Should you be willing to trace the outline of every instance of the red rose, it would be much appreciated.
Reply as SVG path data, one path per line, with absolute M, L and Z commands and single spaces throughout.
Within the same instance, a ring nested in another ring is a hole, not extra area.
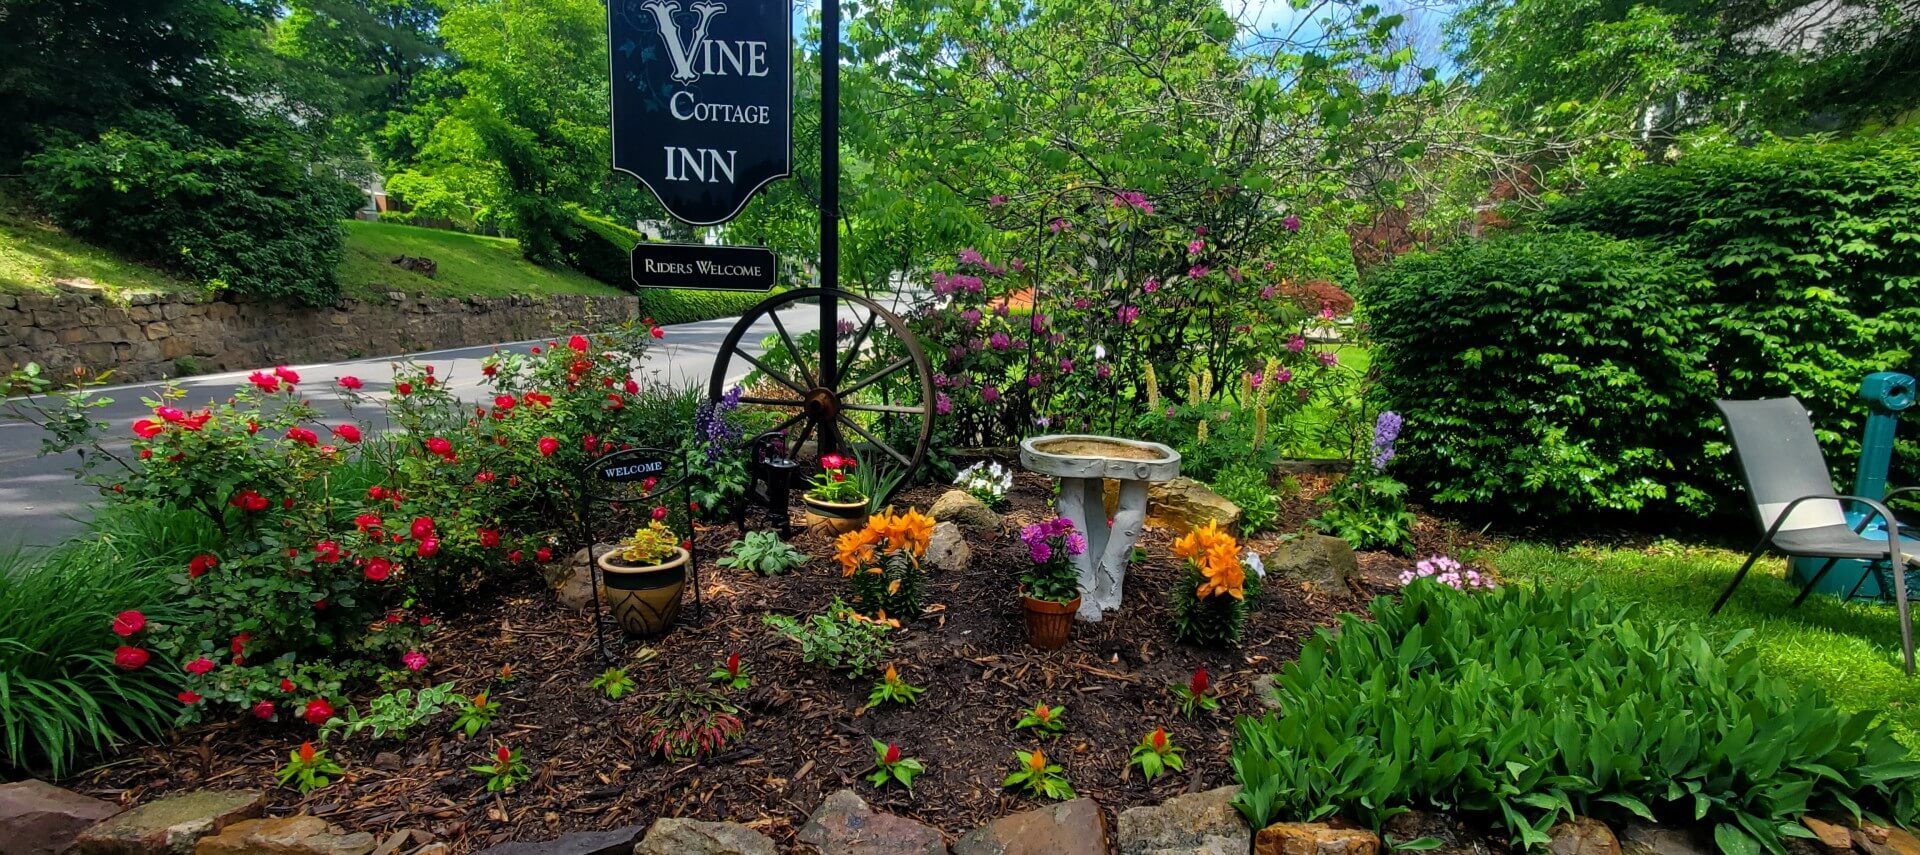
M 622 396 L 616 393 L 607 395 L 609 409 L 616 410 L 624 409 L 624 400 Z
M 197 676 L 202 676 L 214 669 L 215 665 L 211 660 L 203 656 L 189 662 L 184 666 L 184 670 L 188 673 Z
M 536 355 L 540 354 L 542 351 L 541 347 L 536 345 L 530 348 L 531 354 Z
M 351 390 L 358 390 L 363 388 L 363 382 L 357 377 L 351 375 L 347 375 L 339 378 L 337 382 L 343 388 Z
M 136 435 L 143 439 L 150 439 L 164 431 L 163 424 L 144 418 L 134 422 L 132 428 Z
M 510 411 L 516 406 L 517 402 L 513 395 L 507 394 L 497 395 L 494 400 L 494 404 L 497 409 L 505 411 Z
M 379 515 L 371 513 L 363 513 L 355 516 L 355 521 L 356 529 L 362 532 L 377 531 L 381 525 L 383 521 Z
M 249 375 L 249 382 L 263 392 L 269 394 L 277 392 L 280 386 L 280 380 L 272 375 L 256 371 Z
M 123 670 L 132 671 L 144 667 L 150 659 L 150 653 L 143 649 L 124 645 L 117 648 L 114 653 L 114 664 Z
M 481 546 L 485 548 L 490 548 L 497 547 L 500 542 L 500 536 L 498 531 L 487 529 L 481 529 L 478 533 L 478 540 Z
M 440 544 L 436 537 L 429 537 L 420 541 L 417 546 L 416 551 L 417 555 L 424 558 L 429 558 L 434 556 L 439 551 Z
M 201 554 L 192 558 L 189 563 L 189 578 L 197 578 L 203 575 L 216 566 L 218 562 L 216 556 L 209 554 Z
M 452 446 L 449 440 L 441 437 L 432 437 L 426 441 L 426 448 L 429 453 L 444 457 L 448 456 L 452 451 Z
M 310 447 L 318 444 L 318 436 L 314 431 L 301 427 L 296 426 L 288 429 L 285 436 L 290 440 Z
M 177 408 L 169 406 L 161 406 L 155 408 L 153 412 L 158 417 L 164 421 L 170 423 L 178 423 L 183 421 L 186 417 L 185 413 Z
M 386 488 L 376 484 L 368 489 L 368 499 L 378 501 L 387 497 L 388 493 Z
M 539 439 L 537 445 L 540 454 L 544 457 L 549 457 L 559 450 L 559 442 L 554 438 L 550 436 L 544 436 Z
M 266 720 L 271 719 L 275 712 L 275 705 L 272 701 L 266 700 L 260 700 L 253 705 L 251 709 L 254 716 L 259 719 Z
M 410 525 L 410 533 L 414 540 L 423 540 L 433 535 L 435 531 L 435 522 L 431 517 L 421 516 L 415 518 Z
M 179 692 L 177 697 L 183 704 L 191 706 L 200 702 L 203 698 L 199 694 L 190 690 Z
M 307 702 L 302 712 L 302 717 L 309 723 L 316 726 L 322 725 L 333 717 L 334 709 L 327 700 L 317 698 Z
M 549 563 L 552 559 L 552 553 L 550 548 L 545 547 L 541 547 L 536 550 L 535 557 L 537 562 L 544 563 Z
M 318 563 L 329 564 L 337 563 L 342 557 L 339 545 L 332 540 L 318 542 L 314 547 L 314 561 Z
M 496 475 L 490 471 L 482 471 L 476 474 L 475 479 L 476 483 L 493 483 L 496 479 Z
M 394 388 L 397 394 L 404 396 L 409 395 L 413 389 L 411 384 L 403 381 L 395 384 Z
M 297 384 L 300 380 L 299 376 L 296 372 L 284 365 L 278 365 L 273 370 L 273 374 L 280 379 L 290 385 Z
M 377 557 L 369 560 L 363 571 L 365 578 L 370 581 L 379 582 L 384 581 L 389 578 L 392 568 L 392 563 L 387 559 Z
M 662 506 L 656 506 L 651 513 L 651 518 L 656 521 L 666 520 L 667 515 L 667 510 Z
M 243 632 L 231 638 L 230 645 L 230 652 L 236 656 L 244 655 L 246 645 L 251 641 L 252 637 L 250 633 Z
M 189 431 L 197 431 L 203 428 L 205 424 L 211 420 L 212 416 L 210 410 L 204 409 L 190 415 L 181 422 L 182 427 Z
M 578 353 L 585 353 L 588 349 L 589 344 L 587 339 L 583 335 L 574 334 L 568 341 L 568 348 Z
M 663 328 L 654 325 L 649 331 L 652 338 L 657 339 L 663 338 L 665 334 Z
M 147 621 L 141 612 L 134 610 L 127 610 L 116 615 L 112 622 L 112 632 L 122 637 L 128 637 L 144 628 Z
M 336 426 L 331 429 L 333 434 L 350 443 L 359 443 L 362 439 L 362 434 L 360 430 L 357 426 L 350 424 Z
M 520 563 L 523 559 L 523 554 L 520 550 L 516 550 L 510 551 L 507 556 L 509 562 L 516 564 Z
M 629 394 L 637 394 L 640 390 L 637 382 L 630 377 L 625 380 L 624 387 L 625 391 Z
M 282 692 L 291 693 L 295 690 L 295 684 L 288 678 L 283 678 L 280 683 L 279 687 Z
M 497 375 L 498 369 L 496 365 L 490 363 L 482 366 L 482 372 L 484 376 L 491 378 Z

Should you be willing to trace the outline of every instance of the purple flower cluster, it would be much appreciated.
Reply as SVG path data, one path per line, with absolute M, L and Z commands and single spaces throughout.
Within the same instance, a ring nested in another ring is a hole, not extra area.
M 1113 202 L 1113 207 L 1131 207 L 1145 214 L 1152 214 L 1155 208 L 1140 191 L 1122 191 L 1114 195 Z
M 1021 539 L 1028 549 L 1030 558 L 1035 564 L 1042 564 L 1052 560 L 1057 550 L 1068 556 L 1076 556 L 1085 552 L 1087 545 L 1084 535 L 1074 530 L 1073 523 L 1062 517 L 1055 517 L 1050 519 L 1023 527 L 1020 534 Z
M 1382 469 L 1395 455 L 1395 445 L 1403 426 L 1403 418 L 1394 411 L 1383 411 L 1377 416 L 1372 446 L 1372 462 L 1375 469 Z
M 938 296 L 947 296 L 957 292 L 980 293 L 983 289 L 983 282 L 979 277 L 963 274 L 949 274 L 937 272 L 932 275 L 933 291 Z
M 705 441 L 705 453 L 709 464 L 717 462 L 729 444 L 737 440 L 740 434 L 739 429 L 728 422 L 725 416 L 738 407 L 743 389 L 735 384 L 716 402 L 704 402 L 696 409 L 695 420 L 696 433 Z

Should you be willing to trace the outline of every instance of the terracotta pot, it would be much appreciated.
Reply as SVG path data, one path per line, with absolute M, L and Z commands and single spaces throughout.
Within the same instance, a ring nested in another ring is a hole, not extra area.
M 605 552 L 596 559 L 602 574 L 600 596 L 623 630 L 630 635 L 641 637 L 657 636 L 669 630 L 677 620 L 686 579 L 689 557 L 688 550 L 676 547 L 674 555 L 662 563 L 641 565 L 627 563 L 616 548 Z
M 1063 603 L 1027 597 L 1022 590 L 1021 595 L 1029 644 L 1041 650 L 1054 650 L 1063 646 L 1068 640 L 1082 598 L 1078 597 L 1069 602 Z
M 835 536 L 864 528 L 869 518 L 868 501 L 863 498 L 857 502 L 838 503 L 822 501 L 809 495 L 802 495 L 806 508 L 806 525 L 809 530 L 818 530 L 826 534 Z

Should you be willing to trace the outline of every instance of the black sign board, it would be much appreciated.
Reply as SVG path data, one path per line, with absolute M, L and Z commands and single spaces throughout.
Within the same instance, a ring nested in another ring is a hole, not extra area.
M 775 285 L 775 254 L 768 248 L 695 244 L 640 243 L 631 250 L 631 278 L 638 285 L 644 287 L 745 291 L 768 291 Z
M 673 217 L 694 225 L 715 225 L 732 219 L 762 186 L 791 172 L 792 0 L 693 0 L 683 8 L 681 0 L 609 0 L 613 168 L 641 179 Z
M 667 473 L 667 461 L 658 457 L 641 456 L 630 454 L 605 456 L 596 462 L 597 471 L 596 476 L 599 481 L 616 483 L 638 481 L 650 478 L 659 478 Z

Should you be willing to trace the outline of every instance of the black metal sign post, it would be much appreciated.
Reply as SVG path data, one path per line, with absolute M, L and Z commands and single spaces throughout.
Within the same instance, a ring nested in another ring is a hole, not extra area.
M 716 225 L 732 219 L 762 186 L 791 172 L 792 61 L 791 0 L 694 0 L 683 9 L 681 0 L 609 0 L 608 9 L 612 95 L 612 168 L 633 175 L 648 187 L 672 216 L 693 225 Z
M 838 122 L 840 87 L 839 82 L 841 0 L 822 0 L 821 89 L 821 204 L 819 237 L 820 253 L 820 335 L 824 344 L 838 327 L 838 224 L 840 205 L 838 184 L 840 171 Z M 827 389 L 837 389 L 837 348 L 823 345 L 820 352 L 818 385 Z M 837 424 L 831 419 L 822 422 L 821 448 L 839 448 Z

